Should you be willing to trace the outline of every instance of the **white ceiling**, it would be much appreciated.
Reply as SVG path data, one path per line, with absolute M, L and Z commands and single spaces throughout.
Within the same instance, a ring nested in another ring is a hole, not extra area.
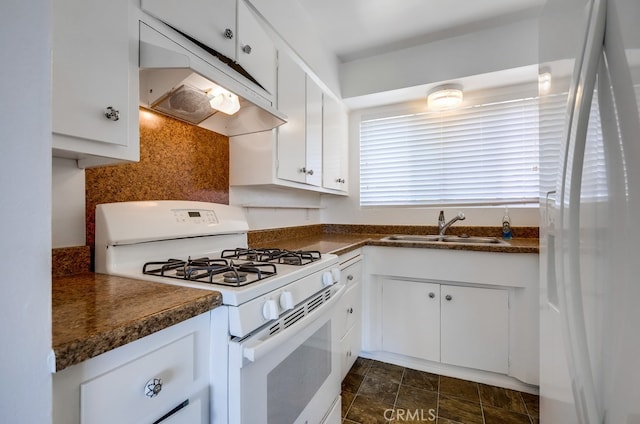
M 343 63 L 473 32 L 538 15 L 545 0 L 296 0 L 307 12 L 325 46 Z M 466 78 L 464 82 L 465 90 L 482 89 L 502 84 L 516 84 L 532 80 L 537 74 L 537 67 L 530 66 L 522 68 L 502 71 Z M 344 100 L 349 108 L 363 108 L 424 97 L 429 85 L 425 85 Z
M 336 55 L 343 62 L 387 52 L 395 49 L 417 45 L 438 39 L 459 35 L 514 20 L 536 15 L 545 0 L 297 0 L 317 25 L 317 29 L 326 47 Z

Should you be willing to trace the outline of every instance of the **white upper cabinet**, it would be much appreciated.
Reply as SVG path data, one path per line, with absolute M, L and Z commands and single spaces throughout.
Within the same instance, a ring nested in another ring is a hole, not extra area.
M 272 132 L 233 137 L 230 143 L 230 182 L 231 186 L 256 185 L 275 185 L 342 195 L 346 194 L 347 154 L 348 147 L 347 130 L 347 113 L 340 103 L 324 93 L 322 89 L 290 55 L 280 51 L 277 66 L 277 109 L 287 116 L 287 122 Z
M 323 180 L 322 184 L 325 188 L 343 191 L 347 191 L 348 155 L 348 116 L 344 108 L 338 101 L 327 95 L 324 96 L 323 117 L 323 149 L 322 153 L 323 163 Z
M 278 109 L 288 117 L 288 122 L 278 128 L 277 173 L 278 178 L 316 186 L 322 186 L 322 133 L 323 93 L 319 86 L 313 82 L 291 57 L 285 54 L 281 54 L 279 59 L 278 72 Z
M 238 0 L 238 7 L 237 24 L 238 36 L 236 60 L 268 93 L 275 95 L 276 89 L 276 68 L 277 52 L 274 43 L 256 16 L 250 10 L 244 1 Z
M 306 183 L 306 145 L 305 141 L 306 131 L 306 73 L 287 55 L 280 53 L 278 67 L 278 89 L 277 108 L 288 117 L 287 123 L 277 128 L 277 177 L 287 180 L 302 183 Z
M 306 179 L 306 183 L 316 186 L 322 186 L 322 160 L 323 138 L 323 122 L 322 118 L 323 110 L 323 93 L 319 86 L 307 76 L 306 81 Z
M 124 161 L 139 161 L 138 98 L 138 63 L 137 20 L 131 2 L 105 2 L 94 0 L 53 0 L 52 107 L 53 155 L 77 159 L 80 167 L 100 165 Z
M 229 59 L 237 63 L 261 86 L 270 94 L 275 94 L 276 50 L 274 43 L 261 24 L 249 9 L 243 0 L 184 0 L 180 1 L 170 0 L 141 0 L 141 7 L 146 12 Z
M 236 0 L 186 0 L 182 1 L 168 0 L 141 0 L 141 6 L 144 11 L 222 54 L 235 61 L 236 49 Z

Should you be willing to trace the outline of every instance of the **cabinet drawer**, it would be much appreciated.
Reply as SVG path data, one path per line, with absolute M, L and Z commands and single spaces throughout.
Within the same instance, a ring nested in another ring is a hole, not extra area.
M 354 285 L 361 281 L 362 271 L 362 261 L 359 261 L 352 264 L 341 270 L 341 279 L 346 285 L 348 289 L 350 285 Z
M 99 376 L 80 385 L 81 423 L 85 424 L 130 423 L 153 422 L 190 396 L 195 379 L 194 366 L 194 348 L 195 338 L 192 333 L 184 337 Z M 147 382 L 156 378 L 162 381 L 161 391 L 154 397 L 147 396 Z
M 360 319 L 351 328 L 343 338 L 340 343 L 341 361 L 341 379 L 344 379 L 350 369 L 359 355 L 361 348 L 361 339 L 362 327 Z

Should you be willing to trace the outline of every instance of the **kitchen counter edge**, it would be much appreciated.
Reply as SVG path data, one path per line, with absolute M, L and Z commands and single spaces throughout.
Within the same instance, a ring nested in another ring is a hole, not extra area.
M 78 274 L 52 278 L 52 341 L 56 362 L 56 372 L 169 327 L 213 309 L 222 303 L 221 292 L 190 288 L 167 284 L 154 283 L 128 278 L 86 272 Z
M 386 241 L 381 239 L 389 235 L 373 234 L 322 234 L 296 239 L 289 239 L 275 240 L 250 247 L 275 247 L 292 250 L 314 250 L 323 253 L 329 253 L 341 255 L 366 246 L 376 246 L 410 248 L 478 251 L 500 253 L 539 253 L 539 238 L 519 238 L 510 240 L 503 244 L 481 244 L 426 242 Z

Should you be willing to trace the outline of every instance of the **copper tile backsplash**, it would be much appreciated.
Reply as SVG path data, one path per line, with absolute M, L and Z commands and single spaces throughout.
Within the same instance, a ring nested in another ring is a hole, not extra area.
M 95 236 L 95 206 L 100 203 L 146 200 L 193 200 L 229 204 L 229 138 L 211 131 L 160 115 L 146 109 L 140 108 L 140 161 L 136 163 L 86 169 L 86 227 L 87 244 L 93 247 Z

